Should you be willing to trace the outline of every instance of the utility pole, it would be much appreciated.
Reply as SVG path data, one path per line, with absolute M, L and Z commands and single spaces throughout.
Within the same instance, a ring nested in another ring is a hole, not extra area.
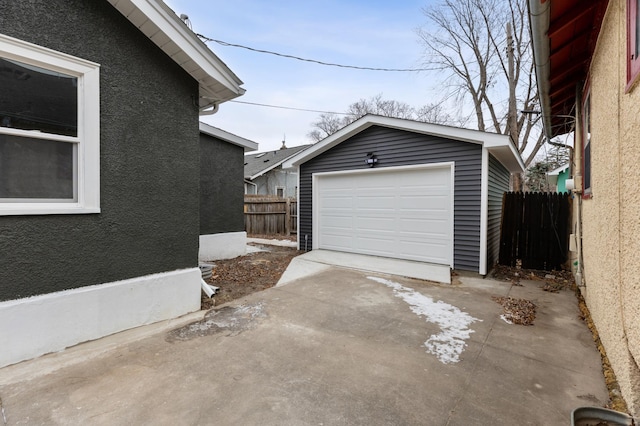
M 514 49 L 512 33 L 511 22 L 507 22 L 506 26 L 507 38 L 508 75 L 509 94 L 507 132 L 511 138 L 516 150 L 518 151 L 519 133 L 517 123 L 516 90 L 514 55 Z M 513 176 L 512 186 L 514 191 L 522 191 L 522 175 L 516 172 Z

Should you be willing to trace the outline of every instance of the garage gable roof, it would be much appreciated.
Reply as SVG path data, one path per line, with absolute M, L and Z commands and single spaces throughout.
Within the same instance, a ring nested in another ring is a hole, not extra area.
M 241 147 L 244 149 L 244 152 L 249 152 L 254 151 L 258 149 L 258 143 L 252 141 L 241 137 L 205 123 L 201 122 L 199 124 L 199 131 L 202 133 Z
M 116 9 L 188 73 L 199 83 L 199 105 L 202 109 L 214 106 L 242 95 L 246 91 L 240 87 L 243 83 L 186 25 L 169 7 L 160 0 L 108 0 Z
M 512 173 L 519 173 L 524 171 L 524 164 L 519 154 L 512 143 L 509 136 L 475 130 L 403 119 L 367 114 L 307 149 L 292 157 L 283 163 L 283 169 L 295 168 L 372 126 L 379 126 L 440 137 L 482 145 Z

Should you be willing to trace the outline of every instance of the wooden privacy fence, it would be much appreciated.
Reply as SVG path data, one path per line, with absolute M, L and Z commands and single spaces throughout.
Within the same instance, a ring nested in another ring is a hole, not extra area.
M 283 235 L 297 234 L 297 200 L 289 198 L 284 198 L 272 196 L 255 196 L 245 195 L 244 204 L 245 230 L 248 234 Z
M 503 194 L 503 203 L 499 260 L 500 265 L 516 266 L 516 260 L 522 260 L 522 268 L 544 270 L 560 269 L 568 258 L 569 239 L 570 231 L 571 199 L 569 194 L 547 193 L 534 193 L 511 192 Z

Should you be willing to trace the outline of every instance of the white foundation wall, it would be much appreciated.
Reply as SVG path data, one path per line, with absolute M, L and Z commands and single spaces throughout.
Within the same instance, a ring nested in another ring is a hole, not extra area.
M 204 261 L 224 259 L 229 259 L 246 254 L 246 247 L 247 239 L 246 232 L 235 232 L 214 234 L 200 235 L 199 260 Z
M 31 359 L 47 353 L 59 351 L 79 343 L 92 340 L 135 327 L 181 316 L 200 309 L 200 283 L 201 273 L 198 267 L 86 287 L 0 303 L 0 367 Z

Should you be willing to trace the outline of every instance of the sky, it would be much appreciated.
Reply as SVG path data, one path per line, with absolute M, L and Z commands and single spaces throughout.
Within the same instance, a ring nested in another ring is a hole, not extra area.
M 278 0 L 274 1 L 254 0 L 221 1 L 211 0 L 164 0 L 176 13 L 188 15 L 193 31 L 210 38 L 254 48 L 333 63 L 378 68 L 422 68 L 424 51 L 415 30 L 428 22 L 421 9 L 435 0 L 405 0 L 394 2 L 386 0 Z M 243 81 L 246 92 L 238 101 L 324 111 L 344 112 L 351 103 L 380 94 L 386 99 L 404 102 L 416 107 L 439 100 L 437 76 L 428 72 L 391 72 L 356 70 L 318 65 L 208 42 L 207 46 Z M 201 117 L 201 121 L 258 143 L 260 151 L 280 149 L 284 137 L 288 147 L 312 143 L 308 135 L 320 113 L 269 108 L 226 101 L 215 115 Z

